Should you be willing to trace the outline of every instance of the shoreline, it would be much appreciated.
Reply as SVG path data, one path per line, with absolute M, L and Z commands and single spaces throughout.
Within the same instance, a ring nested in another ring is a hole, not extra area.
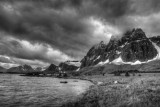
M 76 86 L 77 83 L 77 85 L 81 84 L 81 82 L 88 85 L 83 86 L 85 85 L 82 85 L 82 86 L 87 88 L 84 88 L 84 90 L 75 96 L 73 100 L 71 100 L 69 99 L 60 104 L 59 106 L 61 106 L 67 103 L 72 102 L 72 103 L 77 101 L 82 98 L 84 93 L 85 93 L 89 90 L 91 86 L 95 85 L 96 84 L 92 81 L 85 79 L 84 79 L 81 77 L 75 77 L 77 78 L 72 77 L 64 78 L 50 77 L 49 78 L 47 77 L 44 78 L 35 76 L 23 76 L 20 74 L 11 74 L 11 75 L 15 76 L 14 75 L 18 77 L 23 78 L 33 79 L 33 81 L 35 77 L 37 81 L 38 78 L 42 80 L 46 78 L 47 78 L 52 81 L 54 81 L 54 79 L 58 79 L 58 80 L 57 84 L 61 84 L 60 81 L 64 81 L 62 80 L 67 81 L 69 81 L 67 82 L 72 84 L 73 81 Z M 3 75 L 2 75 L 0 76 L 5 76 Z M 9 74 L 5 74 L 7 75 Z M 10 77 L 10 73 L 9 75 Z M 84 81 L 81 81 L 82 80 Z
M 97 85 L 97 82 L 90 79 L 88 79 L 81 77 L 76 78 L 78 77 L 72 77 L 70 78 L 62 78 L 65 79 L 76 79 L 88 81 L 92 83 L 94 84 L 92 85 Z M 87 76 L 86 75 L 86 77 L 87 77 Z
M 75 107 L 73 106 L 75 105 L 71 106 L 71 105 L 76 103 L 82 100 L 84 96 L 84 95 L 88 93 L 89 90 L 90 92 L 92 88 L 97 86 L 97 82 L 90 79 L 84 78 L 88 76 L 82 77 L 84 76 L 72 77 L 72 76 L 64 78 L 60 78 L 53 76 L 45 76 L 43 77 L 48 77 L 60 79 L 67 79 L 65 80 L 70 79 L 74 79 L 79 80 L 88 81 L 92 83 L 89 87 L 88 89 L 87 89 L 82 93 L 77 96 L 74 101 L 70 101 L 63 103 L 65 104 L 60 105 L 60 107 Z M 28 76 L 31 77 L 40 77 L 38 76 Z
M 20 74 L 18 75 L 22 76 L 35 77 L 48 77 L 62 79 L 76 79 L 88 81 L 94 84 L 95 85 L 97 85 L 97 82 L 90 79 L 84 78 L 88 76 L 82 77 L 84 76 L 77 76 L 73 77 L 75 76 L 64 77 L 60 78 L 55 76 L 31 76 Z

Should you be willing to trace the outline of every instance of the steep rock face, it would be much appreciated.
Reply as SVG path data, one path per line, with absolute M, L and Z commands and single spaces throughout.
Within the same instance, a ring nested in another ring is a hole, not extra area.
M 121 62 L 134 62 L 138 60 L 139 61 L 147 61 L 152 59 L 157 56 L 158 52 L 152 43 L 150 39 L 148 39 L 142 29 L 138 28 L 136 29 L 131 30 L 133 31 L 127 31 L 122 38 L 117 40 L 118 39 L 111 38 L 109 43 L 107 45 L 102 42 L 99 44 L 92 47 L 87 54 L 81 61 L 81 68 L 98 64 L 108 63 L 112 63 L 114 61 L 121 60 Z M 103 48 L 101 48 L 101 45 L 103 45 Z
M 132 62 L 138 60 L 143 62 L 148 60 L 152 59 L 157 56 L 157 51 L 152 44 L 148 39 L 144 39 L 139 41 L 134 41 L 130 43 L 123 48 L 122 53 L 121 55 L 123 60 L 126 62 Z
M 101 56 L 105 51 L 107 45 L 103 43 L 105 42 L 101 41 L 98 45 L 93 46 L 88 52 L 86 56 L 81 60 L 81 67 L 89 66 L 93 65 L 98 64 L 98 63 L 101 59 Z

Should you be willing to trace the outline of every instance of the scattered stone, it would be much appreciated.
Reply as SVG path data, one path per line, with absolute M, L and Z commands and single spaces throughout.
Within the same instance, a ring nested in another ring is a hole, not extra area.
M 118 82 L 119 81 L 114 81 L 114 84 L 117 84 Z
M 97 85 L 99 85 L 103 84 L 103 82 L 98 82 Z

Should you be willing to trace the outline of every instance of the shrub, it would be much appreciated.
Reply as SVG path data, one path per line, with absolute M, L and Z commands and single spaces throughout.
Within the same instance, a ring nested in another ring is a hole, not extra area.
M 114 72 L 114 75 L 117 76 L 121 76 L 121 73 L 119 72 Z
M 137 75 L 140 76 L 141 76 L 141 74 Z
M 125 76 L 129 77 L 127 76 L 130 76 L 129 72 L 127 72 L 126 71 Z

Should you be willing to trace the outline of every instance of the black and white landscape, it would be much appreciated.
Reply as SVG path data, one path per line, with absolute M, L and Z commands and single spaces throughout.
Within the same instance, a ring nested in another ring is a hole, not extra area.
M 160 0 L 1 0 L 0 3 L 0 97 L 0 104 L 4 107 L 16 106 L 17 107 L 55 107 L 59 106 L 66 107 L 160 107 L 160 22 Z

